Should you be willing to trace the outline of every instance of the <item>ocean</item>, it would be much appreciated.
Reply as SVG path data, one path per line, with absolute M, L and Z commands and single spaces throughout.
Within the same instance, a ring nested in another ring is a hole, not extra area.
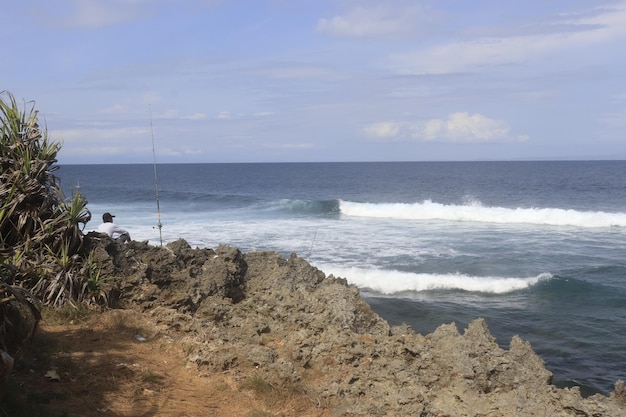
M 421 162 L 210 164 L 162 164 L 154 165 L 64 165 L 56 172 L 68 197 L 80 186 L 93 217 L 84 231 L 96 230 L 104 211 L 116 215 L 115 222 L 130 230 L 133 239 L 161 245 L 182 237 L 194 247 L 216 248 L 220 244 L 234 245 L 243 251 L 274 250 L 288 257 L 293 251 L 327 274 L 343 277 L 359 288 L 364 299 L 392 325 L 406 323 L 419 333 L 427 334 L 443 323 L 455 322 L 461 333 L 474 318 L 483 317 L 500 345 L 506 348 L 514 334 L 529 342 L 553 373 L 556 386 L 579 386 L 584 394 L 609 393 L 617 379 L 626 380 L 626 161 L 536 161 L 532 162 Z

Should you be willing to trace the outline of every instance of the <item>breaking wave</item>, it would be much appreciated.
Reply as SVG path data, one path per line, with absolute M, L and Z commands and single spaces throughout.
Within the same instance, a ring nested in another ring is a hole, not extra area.
M 540 282 L 552 280 L 553 275 L 549 273 L 542 273 L 533 277 L 504 277 L 488 276 L 484 277 L 474 276 L 459 273 L 445 274 L 412 273 L 398 271 L 355 268 L 339 268 L 326 265 L 323 270 L 336 276 L 345 278 L 349 283 L 361 288 L 366 288 L 385 295 L 391 295 L 406 292 L 419 292 L 441 290 L 458 290 L 483 293 L 502 294 L 527 289 Z
M 418 203 L 363 203 L 344 201 L 339 202 L 340 211 L 344 215 L 362 217 L 399 219 L 408 220 L 437 220 L 479 222 L 506 224 L 533 224 L 563 226 L 592 227 L 601 227 L 626 226 L 626 213 L 611 213 L 599 211 L 580 211 L 571 209 L 549 208 L 519 208 L 489 207 L 484 206 L 479 203 L 473 203 L 465 205 L 442 204 L 428 200 Z

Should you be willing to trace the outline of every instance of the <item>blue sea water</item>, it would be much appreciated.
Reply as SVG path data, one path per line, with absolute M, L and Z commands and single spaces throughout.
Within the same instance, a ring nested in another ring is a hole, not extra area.
M 214 248 L 223 243 L 239 247 L 242 251 L 275 250 L 287 256 L 293 251 L 327 274 L 343 277 L 356 286 L 374 309 L 392 324 L 407 323 L 420 333 L 429 333 L 442 323 L 455 322 L 461 332 L 473 318 L 483 317 L 500 344 L 506 348 L 514 334 L 529 342 L 553 373 L 558 386 L 580 386 L 584 393 L 609 393 L 617 379 L 626 379 L 626 161 L 564 161 L 556 162 L 432 162 L 224 164 L 165 164 L 155 167 L 151 165 L 64 165 L 57 173 L 68 196 L 79 186 L 94 217 L 85 230 L 95 230 L 104 211 L 115 213 L 117 223 L 130 229 L 132 237 L 156 245 L 183 238 L 194 246 Z

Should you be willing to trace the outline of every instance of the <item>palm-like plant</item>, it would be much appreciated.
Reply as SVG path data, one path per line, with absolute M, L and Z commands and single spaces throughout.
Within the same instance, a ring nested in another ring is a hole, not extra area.
M 32 105 L 22 111 L 11 93 L 0 93 L 0 252 L 13 257 L 17 254 L 22 262 L 16 266 L 18 270 L 16 278 L 23 286 L 32 290 L 38 296 L 49 296 L 48 284 L 59 280 L 53 278 L 62 271 L 75 277 L 68 280 L 62 277 L 69 292 L 62 297 L 42 298 L 50 304 L 59 304 L 76 299 L 80 296 L 69 288 L 82 288 L 81 276 L 72 272 L 68 265 L 60 265 L 53 260 L 71 256 L 75 262 L 75 269 L 80 269 L 78 256 L 82 243 L 82 229 L 92 216 L 86 207 L 87 201 L 79 191 L 69 201 L 65 198 L 57 178 L 53 173 L 58 169 L 56 156 L 61 144 L 49 141 L 46 130 L 39 127 L 38 112 Z M 2 95 L 6 96 L 7 100 L 2 100 Z
M 54 212 L 58 202 L 55 194 L 51 191 L 55 188 L 56 178 L 51 173 L 59 167 L 54 166 L 60 145 L 48 141 L 46 132 L 40 129 L 37 119 L 37 111 L 32 107 L 28 111 L 21 111 L 14 97 L 7 92 L 8 101 L 0 100 L 0 118 L 2 122 L 0 126 L 0 196 L 2 205 L 3 217 L 0 221 L 2 244 L 15 248 L 25 244 L 29 240 L 38 246 L 45 240 L 43 222 L 54 217 Z
M 38 112 L 33 105 L 20 109 L 14 97 L 9 92 L 0 92 L 0 382 L 9 374 L 12 364 L 12 357 L 33 334 L 41 317 L 41 302 L 55 306 L 68 303 L 74 305 L 79 302 L 106 302 L 106 295 L 99 289 L 99 270 L 91 254 L 83 255 L 81 251 L 84 225 L 91 219 L 86 200 L 79 191 L 70 199 L 66 199 L 56 177 L 53 172 L 58 169 L 56 156 L 61 147 L 58 143 L 48 141 L 47 130 L 39 128 Z
M 59 143 L 49 141 L 46 129 L 39 128 L 38 112 L 32 103 L 21 109 L 14 97 L 9 92 L 0 92 L 0 354 L 11 351 L 11 346 L 25 340 L 33 332 L 40 317 L 40 300 L 47 304 L 56 305 L 103 301 L 104 297 L 97 297 L 99 274 L 92 257 L 81 253 L 83 235 L 82 230 L 91 217 L 86 200 L 79 191 L 66 200 L 54 171 L 58 169 L 56 156 L 61 147 Z

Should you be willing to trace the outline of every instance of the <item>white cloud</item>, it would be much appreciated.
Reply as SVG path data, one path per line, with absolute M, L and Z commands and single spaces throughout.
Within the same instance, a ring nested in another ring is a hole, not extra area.
M 458 112 L 449 115 L 447 119 L 432 119 L 424 121 L 410 122 L 380 122 L 369 125 L 364 128 L 365 135 L 382 140 L 413 140 L 429 142 L 481 143 L 491 142 L 523 141 L 529 138 L 523 134 L 513 137 L 510 133 L 510 128 L 506 122 L 493 119 L 480 114 L 471 114 L 464 112 Z
M 179 120 L 202 120 L 207 118 L 206 114 L 202 113 L 195 113 L 191 115 L 179 115 L 178 110 L 174 109 L 168 109 L 162 113 L 155 115 L 155 119 Z
M 91 127 L 82 129 L 54 130 L 49 132 L 52 137 L 60 137 L 65 144 L 80 144 L 78 145 L 98 143 L 101 142 L 110 145 L 118 143 L 122 146 L 134 141 L 143 141 L 145 138 L 150 139 L 150 132 L 148 127 L 125 127 L 105 128 Z
M 401 125 L 396 122 L 380 122 L 369 125 L 364 128 L 364 133 L 369 136 L 377 138 L 385 139 L 389 139 L 397 137 L 400 133 L 401 129 Z
M 176 156 L 176 157 L 188 155 L 200 155 L 204 153 L 203 151 L 196 148 L 191 148 L 186 146 L 179 149 L 178 148 L 174 149 L 170 147 L 164 147 L 159 149 L 159 154 L 167 156 Z
M 432 21 L 432 17 L 417 6 L 395 7 L 387 5 L 377 5 L 379 6 L 367 7 L 359 6 L 347 11 L 344 15 L 340 15 L 329 18 L 323 18 L 319 20 L 316 28 L 318 32 L 333 36 L 366 38 L 377 37 L 390 37 L 414 34 L 426 24 Z
M 174 109 L 168 109 L 162 113 L 155 115 L 155 118 L 160 119 L 177 119 L 178 117 L 178 111 Z
M 256 118 L 264 118 L 275 114 L 272 112 L 259 112 L 248 114 L 244 113 L 240 113 L 234 114 L 228 111 L 223 111 L 218 113 L 215 117 L 220 120 L 234 120 Z
M 274 115 L 274 113 L 273 112 L 269 112 L 265 111 L 267 112 L 258 112 L 253 114 L 254 117 L 268 117 Z
M 124 114 L 128 113 L 131 109 L 128 105 L 119 103 L 103 109 L 99 112 L 102 114 L 114 114 L 112 115 L 120 114 Z
M 230 112 L 226 111 L 222 111 L 217 115 L 217 119 L 224 120 L 230 120 L 234 118 L 234 117 Z
M 392 56 L 390 60 L 391 65 L 397 72 L 407 74 L 439 74 L 461 72 L 487 65 L 506 65 L 523 63 L 530 59 L 544 57 L 556 52 L 597 45 L 611 41 L 626 38 L 626 4 L 613 8 L 600 10 L 591 17 L 570 16 L 566 22 L 560 20 L 557 27 L 561 27 L 563 31 L 515 36 L 489 37 L 482 37 L 466 41 L 456 41 L 409 53 Z M 572 30 L 573 26 L 579 30 Z
M 429 120 L 422 131 L 414 132 L 412 136 L 417 139 L 432 141 L 441 140 L 455 142 L 487 142 L 505 140 L 509 140 L 509 128 L 506 123 L 492 119 L 480 114 L 475 114 L 471 115 L 465 112 L 459 112 L 449 115 L 448 119 L 444 120 L 439 119 Z
M 110 158 L 110 162 L 114 162 L 121 157 L 126 157 L 130 155 L 150 155 L 151 150 L 150 145 L 150 133 L 148 128 L 127 127 L 105 128 L 91 127 L 81 129 L 55 130 L 50 132 L 56 140 L 58 139 L 62 146 L 62 154 L 66 157 L 76 157 L 78 161 L 95 157 L 102 158 Z
M 189 120 L 203 120 L 207 118 L 206 114 L 202 113 L 195 113 L 195 114 L 188 116 L 183 117 L 184 119 Z
M 131 94 L 125 98 L 120 102 L 112 104 L 98 111 L 98 114 L 115 115 L 128 115 L 147 114 L 148 112 L 152 112 L 152 103 L 161 103 L 161 98 L 156 93 L 147 91 L 145 92 Z

